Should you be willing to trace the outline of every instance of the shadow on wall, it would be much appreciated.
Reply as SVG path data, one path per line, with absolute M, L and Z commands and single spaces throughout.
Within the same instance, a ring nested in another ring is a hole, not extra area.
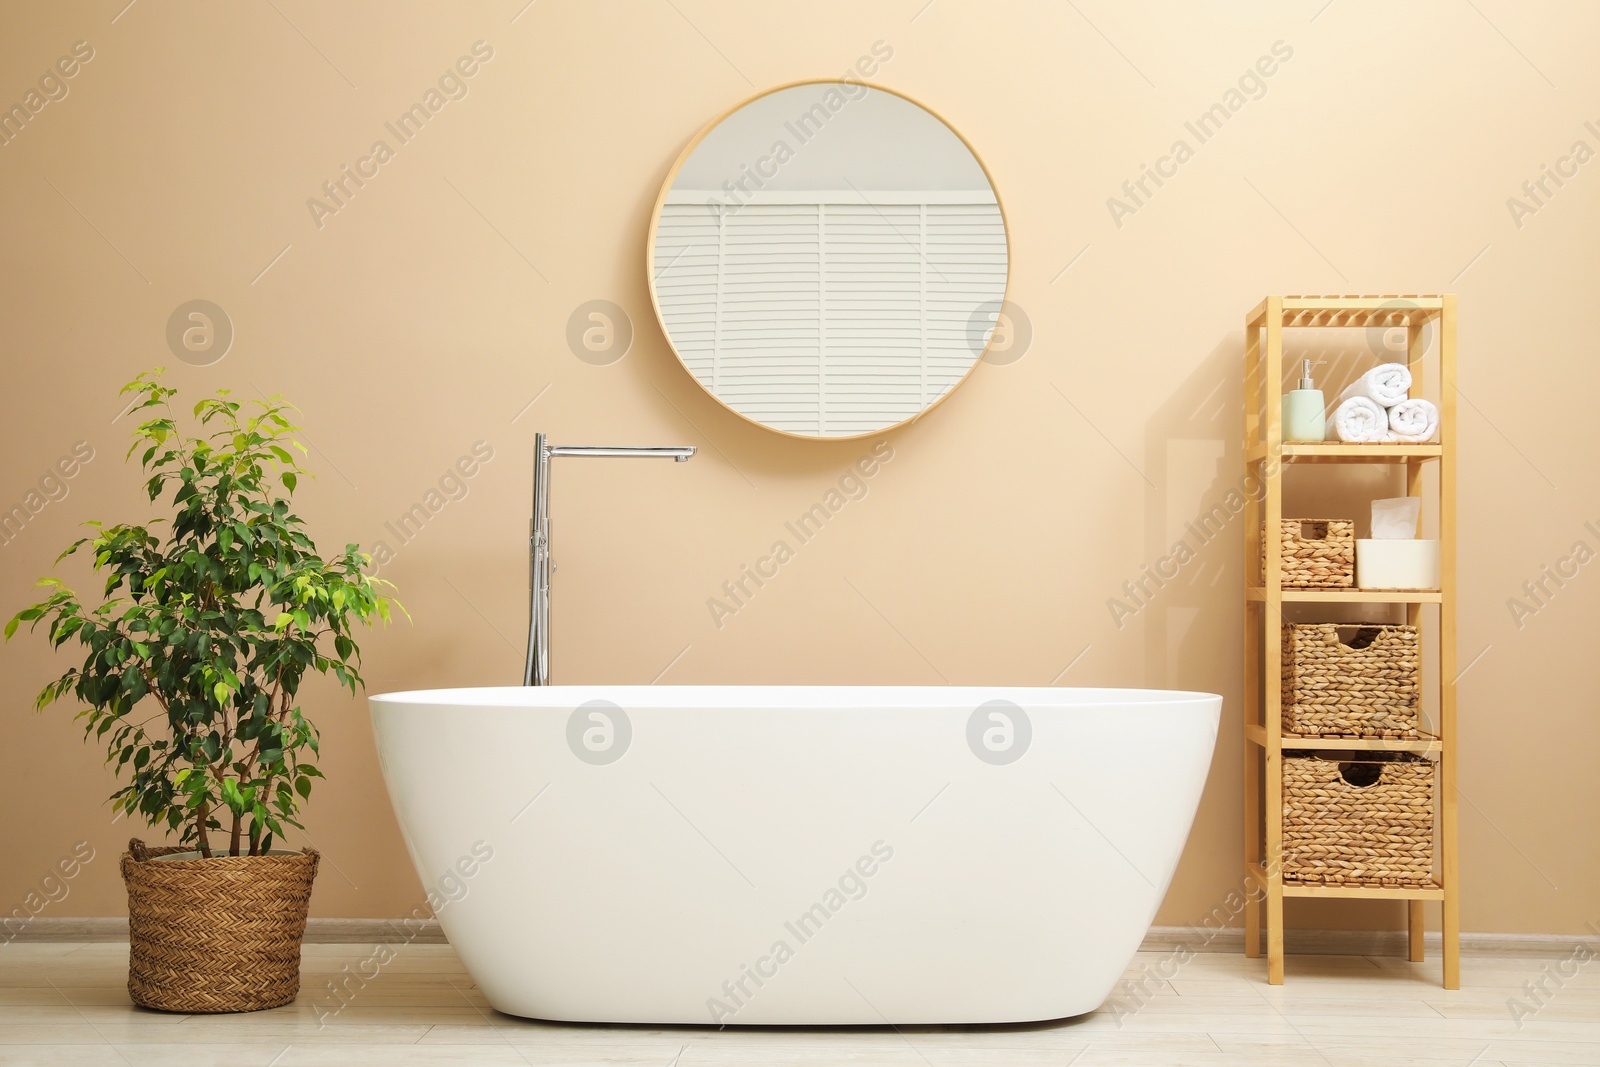
M 1149 486 L 1146 495 L 1143 562 L 1139 573 L 1125 580 L 1106 607 L 1120 629 L 1137 619 L 1144 628 L 1146 684 L 1164 688 L 1174 676 L 1189 688 L 1203 680 L 1233 693 L 1242 674 L 1244 510 L 1247 497 L 1264 493 L 1262 482 L 1245 465 L 1243 453 L 1243 334 L 1231 332 L 1197 365 L 1147 422 L 1144 445 Z M 1285 516 L 1354 518 L 1363 537 L 1369 500 L 1404 492 L 1404 480 L 1391 468 L 1301 465 L 1285 480 Z M 1295 377 L 1302 357 L 1327 361 L 1319 378 L 1331 405 L 1340 389 L 1367 367 L 1394 355 L 1358 341 L 1331 345 L 1324 336 L 1286 340 L 1284 355 L 1286 376 Z M 1390 621 L 1380 607 L 1305 607 L 1301 609 L 1342 621 Z M 1219 599 L 1234 606 L 1222 628 L 1194 626 L 1202 610 L 1214 611 Z
M 1236 589 L 1240 585 L 1245 481 L 1243 446 L 1242 334 L 1226 336 L 1197 364 L 1146 423 L 1144 449 L 1149 486 L 1146 491 L 1143 562 L 1139 572 L 1115 592 L 1121 607 L 1107 606 L 1120 628 L 1137 617 L 1144 628 L 1146 685 L 1165 688 L 1174 674 L 1191 688 L 1203 681 L 1219 692 L 1235 692 L 1242 661 L 1240 642 L 1230 636 L 1240 632 L 1242 605 L 1222 625 L 1194 626 L 1202 611 L 1215 611 L 1217 588 Z M 1181 485 L 1183 498 L 1173 497 Z
M 1147 480 L 1141 573 L 1124 581 L 1106 607 L 1119 626 L 1143 626 L 1145 685 L 1164 689 L 1175 679 L 1185 688 L 1206 688 L 1226 695 L 1212 782 L 1225 781 L 1230 795 L 1239 785 L 1243 712 L 1245 500 L 1265 489 L 1245 463 L 1243 448 L 1243 333 L 1226 334 L 1147 420 L 1144 443 Z M 1358 518 L 1370 498 L 1403 492 L 1403 481 L 1381 469 L 1354 470 L 1343 466 L 1295 469 L 1285 487 L 1285 515 L 1296 514 L 1296 507 Z M 1401 902 L 1295 901 L 1290 922 L 1308 928 L 1372 927 L 1374 906 L 1385 910 L 1378 925 L 1403 929 L 1406 910 Z M 1356 344 L 1326 345 L 1322 336 L 1286 342 L 1284 365 L 1298 367 L 1301 357 L 1328 360 L 1328 399 L 1364 368 L 1385 355 Z M 1359 607 L 1304 606 L 1295 617 L 1384 621 Z M 1236 826 L 1243 813 L 1235 808 L 1227 816 Z

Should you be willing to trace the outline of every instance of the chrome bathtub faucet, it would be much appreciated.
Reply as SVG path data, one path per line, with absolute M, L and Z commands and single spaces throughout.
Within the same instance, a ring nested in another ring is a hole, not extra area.
M 550 446 L 543 433 L 536 433 L 532 489 L 533 503 L 529 534 L 530 566 L 530 605 L 529 636 L 523 685 L 550 685 L 550 583 L 552 567 L 549 552 L 550 519 L 549 509 L 550 460 L 555 457 L 640 458 L 670 458 L 683 463 L 696 454 L 695 446 L 663 447 Z

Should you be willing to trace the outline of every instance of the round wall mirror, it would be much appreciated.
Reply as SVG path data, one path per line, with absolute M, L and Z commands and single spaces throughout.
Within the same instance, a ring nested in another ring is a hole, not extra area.
M 652 300 L 670 345 L 691 375 L 722 404 L 750 421 L 794 436 L 836 439 L 876 433 L 916 418 L 943 399 L 970 373 L 989 343 L 1005 296 L 1008 272 L 1007 238 L 1001 207 L 984 167 L 968 144 L 933 112 L 896 93 L 851 82 L 809 82 L 770 90 L 715 120 L 690 143 L 667 177 L 653 217 L 646 259 Z

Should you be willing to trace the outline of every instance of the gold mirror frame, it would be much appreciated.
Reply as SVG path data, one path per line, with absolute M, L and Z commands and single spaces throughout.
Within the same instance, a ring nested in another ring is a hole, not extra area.
M 722 407 L 742 420 L 770 432 L 797 439 L 812 441 L 849 441 L 882 435 L 908 426 L 932 412 L 960 388 L 983 361 L 993 343 L 994 331 L 965 374 L 946 392 L 926 407 L 901 422 L 860 434 L 834 435 L 801 434 L 771 426 L 742 413 L 721 399 L 691 371 L 673 340 L 659 303 L 654 268 L 656 237 L 666 200 L 681 169 L 704 139 L 734 113 L 767 96 L 790 89 L 810 85 L 856 85 L 896 95 L 938 119 L 968 150 L 982 171 L 995 198 L 1005 236 L 1006 252 L 1006 280 L 1001 296 L 1001 314 L 1009 297 L 1013 261 L 1011 232 L 1003 201 L 992 173 L 979 152 L 965 136 L 939 112 L 904 92 L 864 81 L 851 82 L 836 77 L 797 80 L 775 86 L 744 99 L 723 111 L 702 127 L 679 154 L 665 178 L 651 213 L 645 249 L 646 279 L 653 310 L 668 346 L 688 377 Z

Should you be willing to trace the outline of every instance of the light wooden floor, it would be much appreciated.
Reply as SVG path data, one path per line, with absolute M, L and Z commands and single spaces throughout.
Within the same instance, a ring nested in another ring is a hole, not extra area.
M 1543 958 L 1469 957 L 1463 960 L 1463 990 L 1439 989 L 1439 964 L 1356 956 L 1290 956 L 1288 984 L 1275 988 L 1264 983 L 1265 964 L 1228 953 L 1200 953 L 1169 981 L 1149 983 L 1143 1008 L 1121 1018 L 1109 1011 L 1054 1024 L 995 1027 L 712 1030 L 708 1028 L 589 1027 L 545 1024 L 500 1015 L 488 1007 L 447 945 L 411 945 L 348 1005 L 319 1029 L 317 1003 L 333 1004 L 326 991 L 328 976 L 367 957 L 370 945 L 307 945 L 301 1000 L 283 1009 L 236 1016 L 175 1016 L 134 1009 L 125 995 L 126 944 L 12 944 L 0 948 L 0 1064 L 276 1067 L 379 1064 L 550 1065 L 840 1064 L 933 1067 L 1156 1065 L 1399 1065 L 1600 1064 L 1600 960 L 1584 964 L 1558 988 L 1548 979 L 1545 1007 L 1518 1027 L 1506 1002 L 1543 976 L 1568 954 Z M 1163 964 L 1163 954 L 1142 953 L 1128 974 Z

